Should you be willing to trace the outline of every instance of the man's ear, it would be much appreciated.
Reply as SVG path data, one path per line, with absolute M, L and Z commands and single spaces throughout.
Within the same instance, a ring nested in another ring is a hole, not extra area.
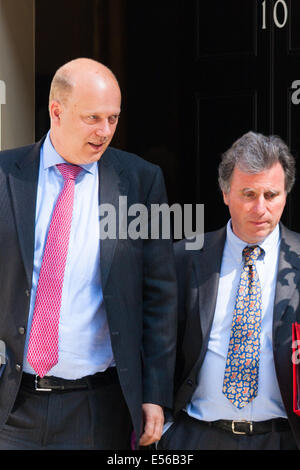
M 49 113 L 51 121 L 56 124 L 59 125 L 60 121 L 60 116 L 62 112 L 62 107 L 60 102 L 55 100 L 52 100 L 49 106 Z
M 229 203 L 229 193 L 225 193 L 224 191 L 222 192 L 223 196 L 223 200 L 226 206 L 227 205 L 228 207 Z

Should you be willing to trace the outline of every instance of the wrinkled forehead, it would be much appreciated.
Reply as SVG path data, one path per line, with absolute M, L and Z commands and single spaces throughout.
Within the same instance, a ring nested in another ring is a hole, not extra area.
M 283 169 L 280 163 L 276 163 L 271 167 L 260 172 L 256 173 L 252 173 L 241 170 L 237 165 L 234 169 L 231 180 L 231 188 L 242 190 L 247 188 L 263 190 L 263 189 L 267 190 L 272 189 L 277 190 L 281 190 L 285 188 L 285 174 Z

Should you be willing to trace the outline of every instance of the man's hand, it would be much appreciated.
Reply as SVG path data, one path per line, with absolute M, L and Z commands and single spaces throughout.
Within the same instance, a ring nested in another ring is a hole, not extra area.
M 158 405 L 149 403 L 145 403 L 142 405 L 144 424 L 144 431 L 141 437 L 139 442 L 140 446 L 147 446 L 160 439 L 162 433 L 164 421 L 164 415 L 162 407 Z

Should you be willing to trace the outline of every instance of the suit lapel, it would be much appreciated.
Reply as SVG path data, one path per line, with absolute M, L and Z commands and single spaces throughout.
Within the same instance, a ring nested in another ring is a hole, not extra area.
M 31 286 L 33 265 L 34 249 L 35 218 L 37 187 L 40 156 L 40 149 L 44 139 L 29 148 L 27 152 L 14 164 L 8 177 L 8 183 L 11 191 L 12 201 L 20 247 L 29 287 Z M 111 149 L 107 149 L 101 158 L 98 166 L 99 174 L 99 200 L 101 204 L 111 204 L 116 210 L 117 234 L 118 236 L 119 206 L 119 195 L 127 196 L 129 183 L 122 166 L 116 155 Z M 102 285 L 105 286 L 113 257 L 116 246 L 117 239 L 106 239 L 100 241 Z
M 116 221 L 116 238 L 112 239 L 106 238 L 100 240 L 100 257 L 101 271 L 102 287 L 104 291 L 117 243 L 119 230 L 119 196 L 126 196 L 128 192 L 129 182 L 122 165 L 117 156 L 112 149 L 107 149 L 101 158 L 98 166 L 99 172 L 99 202 L 101 205 L 106 204 L 110 204 L 115 209 Z
M 222 257 L 226 236 L 226 226 L 213 234 L 213 236 L 206 245 L 206 241 L 204 241 L 204 247 L 197 255 L 194 260 L 194 267 L 197 279 L 199 294 L 199 315 L 200 325 L 203 341 L 201 352 L 199 359 L 200 363 L 205 354 L 215 310 L 219 280 Z
M 200 323 L 202 333 L 204 338 L 208 335 L 213 318 L 215 308 L 222 257 L 226 235 L 226 229 L 224 228 L 213 234 L 213 238 L 209 242 L 197 255 L 194 260 L 194 267 L 198 281 L 199 291 L 199 301 Z M 275 332 L 296 289 L 300 289 L 300 245 L 299 236 L 290 231 L 281 224 L 281 241 L 278 270 L 274 311 L 274 332 Z M 297 319 L 300 323 L 300 318 Z
M 32 146 L 22 157 L 19 161 L 13 164 L 12 169 L 8 177 L 8 182 L 11 193 L 13 209 L 15 218 L 21 253 L 23 259 L 28 285 L 31 286 L 33 265 L 34 249 L 35 215 L 37 188 L 40 154 L 40 149 L 42 141 Z

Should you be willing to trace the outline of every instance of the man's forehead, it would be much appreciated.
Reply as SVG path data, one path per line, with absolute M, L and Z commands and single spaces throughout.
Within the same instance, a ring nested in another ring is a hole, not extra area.
M 105 108 L 110 108 L 120 112 L 121 98 L 119 94 L 115 92 L 106 91 L 100 92 L 96 90 L 85 88 L 78 89 L 74 89 L 70 96 L 69 103 L 74 106 L 91 113 L 98 111 L 99 112 Z
M 260 172 L 254 173 L 248 172 L 242 170 L 236 166 L 234 169 L 232 177 L 232 183 L 237 183 L 246 187 L 250 187 L 260 185 L 265 185 L 269 186 L 273 184 L 280 184 L 284 182 L 285 176 L 283 169 L 280 163 L 276 163 L 275 165 Z
M 120 114 L 121 110 L 121 101 L 117 98 L 112 96 L 104 99 L 100 96 L 96 97 L 86 94 L 86 98 L 84 95 L 75 95 L 71 96 L 68 102 L 69 107 L 75 112 L 86 115 Z

